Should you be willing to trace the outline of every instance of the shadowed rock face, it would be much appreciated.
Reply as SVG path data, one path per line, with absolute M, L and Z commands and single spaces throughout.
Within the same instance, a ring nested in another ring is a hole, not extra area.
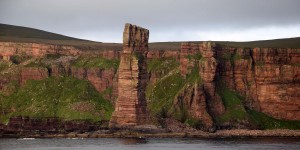
M 147 69 L 146 58 L 148 51 L 148 43 L 149 31 L 140 27 L 126 23 L 123 35 L 123 51 L 121 55 L 121 58 L 118 73 L 118 98 L 115 105 L 115 110 L 110 121 L 110 128 L 124 128 L 144 124 L 146 123 L 146 102 L 145 93 L 147 82 Z
M 217 68 L 217 63 L 214 57 L 215 53 L 214 47 L 216 46 L 210 42 L 204 42 L 201 44 L 187 42 L 181 44 L 180 60 L 180 71 L 182 76 L 185 77 L 193 71 L 198 71 L 201 78 L 201 82 L 197 82 L 193 83 L 194 85 L 189 87 L 182 92 L 178 98 L 183 100 L 185 104 L 189 111 L 189 113 L 193 118 L 201 120 L 206 130 L 213 126 L 213 121 L 211 115 L 216 116 L 224 113 L 225 109 L 220 98 L 216 93 L 216 89 L 214 79 L 216 74 Z

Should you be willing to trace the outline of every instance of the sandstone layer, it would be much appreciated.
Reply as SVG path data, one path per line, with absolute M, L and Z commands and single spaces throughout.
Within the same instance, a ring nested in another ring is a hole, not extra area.
M 145 124 L 147 119 L 146 104 L 145 92 L 147 84 L 148 77 L 147 72 L 147 68 L 146 59 L 148 51 L 148 46 L 149 30 L 130 24 L 126 24 L 123 35 L 123 50 L 118 71 L 118 97 L 115 106 L 115 110 L 110 121 L 110 128 L 125 128 L 143 124 Z
M 70 56 L 77 56 L 79 55 L 86 56 L 96 55 L 111 59 L 114 58 L 118 58 L 119 52 L 118 50 L 113 50 L 109 49 L 105 50 L 98 50 L 80 49 L 73 46 L 59 45 L 48 44 L 36 43 L 26 43 L 6 42 L 0 42 L 0 60 L 2 59 L 6 60 L 10 60 L 12 56 L 17 55 L 25 55 L 35 57 L 42 57 L 49 54 L 63 55 Z

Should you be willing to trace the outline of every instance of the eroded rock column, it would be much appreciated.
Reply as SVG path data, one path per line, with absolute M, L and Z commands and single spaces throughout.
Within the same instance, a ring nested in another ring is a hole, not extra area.
M 126 128 L 139 125 L 145 124 L 147 115 L 146 110 L 146 103 L 145 92 L 147 84 L 147 69 L 146 58 L 148 51 L 148 46 L 149 30 L 130 24 L 126 24 L 123 35 L 123 50 L 118 71 L 118 97 L 115 106 L 115 110 L 112 115 L 112 117 L 109 124 L 110 128 Z

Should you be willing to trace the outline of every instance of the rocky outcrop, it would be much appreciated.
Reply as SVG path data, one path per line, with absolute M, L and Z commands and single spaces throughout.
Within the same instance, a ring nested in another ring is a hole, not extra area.
M 20 81 L 21 85 L 24 85 L 25 84 L 27 80 L 41 80 L 47 78 L 49 75 L 48 70 L 45 68 L 40 68 L 30 67 L 26 67 L 21 70 L 20 77 Z
M 147 55 L 147 59 L 162 58 L 174 58 L 179 61 L 180 57 L 180 50 L 152 50 L 150 51 L 149 51 Z
M 123 51 L 121 57 L 118 73 L 118 97 L 115 106 L 115 110 L 113 113 L 109 126 L 112 128 L 124 128 L 144 124 L 146 123 L 146 115 L 147 117 L 146 108 L 146 103 L 145 92 L 148 78 L 147 71 L 147 66 L 146 61 L 148 50 L 148 46 L 149 30 L 130 24 L 126 24 L 123 35 Z

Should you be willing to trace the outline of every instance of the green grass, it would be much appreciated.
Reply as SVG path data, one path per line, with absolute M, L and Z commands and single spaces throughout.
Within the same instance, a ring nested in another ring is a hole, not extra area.
M 187 58 L 191 61 L 192 60 L 201 60 L 202 56 L 200 53 L 196 53 L 198 54 L 194 54 L 192 55 L 190 54 L 185 57 Z
M 39 81 L 35 80 L 31 80 L 27 81 L 26 85 L 17 90 L 16 92 L 11 95 L 7 96 L 2 96 L 1 105 L 1 114 L 0 118 L 2 122 L 7 122 L 7 118 L 14 116 L 28 116 L 34 118 L 39 118 L 56 117 L 60 118 L 64 120 L 93 120 L 91 121 L 109 120 L 113 110 L 113 106 L 109 101 L 104 99 L 89 82 L 85 80 L 81 80 L 71 77 L 51 77 Z
M 295 129 L 299 130 L 300 128 L 300 121 L 291 121 L 281 120 L 275 119 L 263 113 L 252 110 L 248 110 L 248 112 L 251 118 L 257 125 L 263 129 Z
M 80 68 L 91 68 L 96 67 L 102 69 L 106 69 L 115 68 L 115 70 L 117 70 L 120 62 L 118 59 L 108 59 L 101 57 L 80 57 L 72 63 L 72 67 L 73 66 Z
M 4 84 L 4 85 L 0 91 L 0 95 L 7 96 L 11 95 L 13 93 L 19 89 L 20 85 L 18 80 L 11 80 L 8 84 Z M 0 77 L 2 77 L 1 75 Z
M 48 44 L 63 45 L 72 46 L 81 50 L 122 50 L 122 44 L 116 43 L 105 43 L 97 42 L 81 39 L 70 37 L 63 35 L 49 32 L 41 30 L 25 27 L 11 25 L 3 24 L 0 23 L 0 41 L 5 42 L 15 42 L 20 43 L 18 42 L 29 43 L 39 43 Z
M 182 88 L 184 85 L 184 80 L 181 76 L 180 73 L 175 73 L 159 81 L 154 85 L 152 90 L 150 90 L 150 92 L 146 94 L 147 96 L 150 100 L 150 109 L 155 115 L 163 113 L 161 112 L 163 111 L 167 111 L 167 113 L 170 113 L 174 99 L 175 99 L 175 97 Z
M 146 90 L 146 96 L 149 101 L 149 105 L 148 106 L 151 113 L 155 116 L 159 118 L 169 117 L 173 117 L 183 122 L 184 122 L 188 119 L 190 119 L 188 115 L 187 111 L 183 104 L 175 104 L 180 107 L 175 108 L 173 105 L 177 100 L 178 95 L 186 89 L 197 83 L 201 84 L 201 78 L 199 74 L 199 69 L 198 65 L 191 69 L 191 73 L 184 78 L 180 73 L 179 69 L 179 65 L 175 59 L 154 59 L 148 62 L 148 67 L 150 67 L 148 71 L 152 73 L 161 73 L 158 81 L 153 84 L 149 84 Z M 160 72 L 166 71 L 167 72 L 162 73 Z
M 236 52 L 235 52 L 232 54 L 228 52 L 226 53 L 222 53 L 224 54 L 220 57 L 221 61 L 226 61 L 224 62 L 230 61 L 231 65 L 234 65 L 234 62 L 242 59 L 249 59 L 249 57 L 244 58 L 241 56 Z
M 27 38 L 45 39 L 54 40 L 76 40 L 81 41 L 81 39 L 78 39 L 62 35 L 40 30 L 31 28 L 24 27 L 18 26 L 8 25 L 4 24 L 0 24 L 0 36 L 14 37 Z
M 46 64 L 41 60 L 43 59 L 37 59 L 25 65 L 24 67 L 28 67 L 43 68 L 50 68 L 51 67 L 50 64 Z
M 46 54 L 46 58 L 49 59 L 57 59 L 63 56 L 64 55 L 58 54 Z
M 243 105 L 242 102 L 244 98 L 240 95 L 234 91 L 228 89 L 224 87 L 220 88 L 220 86 L 218 89 L 218 93 L 221 97 L 226 109 L 226 110 L 225 114 L 216 117 L 217 124 L 218 123 L 222 123 L 220 124 L 230 121 L 234 121 L 238 123 L 238 122 L 243 120 L 247 120 L 262 129 L 300 129 L 300 121 L 289 121 L 276 119 L 269 116 L 261 112 L 258 112 L 250 109 L 246 109 Z
M 32 56 L 28 56 L 28 55 L 23 54 L 21 55 L 12 55 L 11 58 L 10 58 L 13 63 L 18 64 L 19 64 L 31 58 L 32 58 Z
M 201 129 L 202 125 L 203 127 L 203 122 L 200 120 L 192 118 L 187 118 L 184 123 L 192 127 L 197 129 Z
M 0 61 L 0 72 L 8 68 L 9 66 L 8 62 L 4 61 Z
M 221 56 L 221 59 L 224 61 L 230 61 L 231 59 L 231 53 L 227 53 L 229 52 L 225 53 Z
M 218 89 L 218 93 L 221 97 L 226 110 L 225 114 L 219 116 L 218 115 L 216 119 L 218 123 L 223 123 L 229 121 L 240 121 L 246 119 L 247 119 L 248 116 L 246 111 L 242 103 L 242 101 L 243 97 L 242 97 L 238 94 L 237 93 L 226 88 L 222 88 L 224 89 Z
M 231 60 L 232 62 L 242 59 L 242 58 L 237 52 L 232 56 Z
M 147 65 L 147 70 L 149 73 L 152 72 L 161 73 L 159 74 L 164 75 L 168 73 L 175 68 L 179 66 L 179 62 L 177 62 L 175 58 L 153 58 L 155 59 L 148 60 Z

